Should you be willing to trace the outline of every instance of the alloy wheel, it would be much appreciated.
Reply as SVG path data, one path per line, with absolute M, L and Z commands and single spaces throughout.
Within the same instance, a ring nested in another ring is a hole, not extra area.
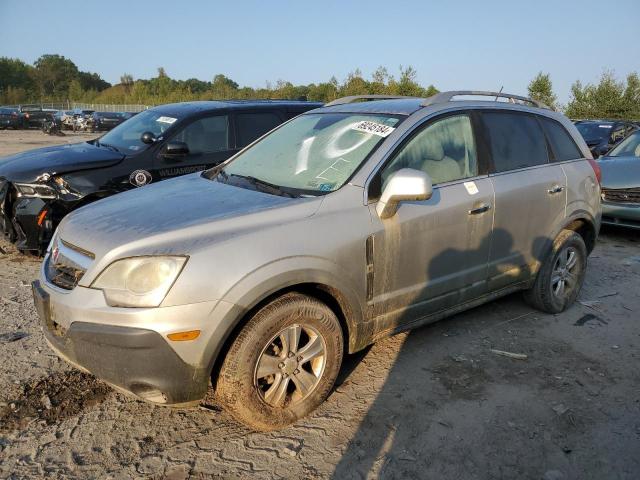
M 551 286 L 553 294 L 558 298 L 563 299 L 569 297 L 578 284 L 578 274 L 577 267 L 579 254 L 575 248 L 571 247 L 565 247 L 559 254 L 557 258 L 552 272 L 551 281 Z
M 312 393 L 317 386 L 323 374 L 326 362 L 326 342 L 314 328 L 298 324 L 294 324 L 286 327 L 274 336 L 268 343 L 258 358 L 255 371 L 254 382 L 260 396 L 269 405 L 275 407 L 288 407 L 301 401 Z

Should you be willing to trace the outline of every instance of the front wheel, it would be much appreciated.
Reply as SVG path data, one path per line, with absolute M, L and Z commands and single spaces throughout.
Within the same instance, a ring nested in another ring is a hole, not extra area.
M 321 404 L 330 393 L 339 372 L 343 355 L 343 338 L 340 324 L 336 316 L 328 306 L 313 298 L 302 294 L 292 293 L 278 298 L 258 311 L 241 331 L 230 348 L 223 363 L 216 385 L 216 395 L 224 407 L 238 420 L 254 429 L 266 431 L 285 427 L 308 414 Z
M 540 269 L 533 287 L 525 293 L 525 300 L 535 308 L 548 313 L 559 313 L 565 310 L 575 302 L 583 283 L 586 272 L 587 258 L 587 250 L 583 238 L 576 232 L 569 230 L 563 230 L 554 241 L 553 247 Z

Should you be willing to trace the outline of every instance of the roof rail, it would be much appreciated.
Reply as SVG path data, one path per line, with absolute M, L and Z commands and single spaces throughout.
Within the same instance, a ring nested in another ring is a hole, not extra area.
M 440 103 L 445 103 L 451 101 L 454 96 L 482 96 L 495 97 L 495 102 L 499 98 L 507 98 L 512 103 L 516 103 L 516 101 L 526 102 L 536 107 L 549 109 L 550 108 L 543 103 L 531 98 L 507 93 L 501 92 L 479 91 L 463 90 L 461 91 L 447 91 L 438 93 L 426 99 L 421 105 L 425 107 Z
M 380 100 L 403 99 L 416 98 L 418 97 L 402 96 L 384 95 L 374 94 L 369 95 L 358 95 L 348 96 L 342 97 L 325 104 L 325 106 L 331 106 L 347 104 L 352 103 L 358 100 Z

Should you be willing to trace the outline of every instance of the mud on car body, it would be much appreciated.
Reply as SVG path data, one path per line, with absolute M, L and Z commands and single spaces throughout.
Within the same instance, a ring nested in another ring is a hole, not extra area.
M 0 160 L 0 229 L 21 250 L 42 253 L 61 219 L 72 210 L 105 197 L 162 180 L 212 167 L 227 159 L 249 143 L 281 123 L 305 111 L 319 107 L 320 103 L 293 101 L 227 101 L 223 102 L 196 102 L 164 105 L 147 110 L 132 117 L 101 137 L 85 143 L 49 147 L 20 153 Z

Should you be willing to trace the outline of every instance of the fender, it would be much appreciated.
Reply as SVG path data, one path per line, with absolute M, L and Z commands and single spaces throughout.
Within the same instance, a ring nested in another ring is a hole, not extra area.
M 357 324 L 363 322 L 363 311 L 360 298 L 364 298 L 364 275 L 359 289 L 354 281 L 349 281 L 349 276 L 340 266 L 329 260 L 320 257 L 306 256 L 296 256 L 281 259 L 264 265 L 256 269 L 245 276 L 224 294 L 223 300 L 240 306 L 246 310 L 250 310 L 270 296 L 284 289 L 303 284 L 317 284 L 326 286 L 333 290 L 337 291 L 346 305 L 342 306 L 344 311 L 349 332 L 353 331 Z M 358 291 L 362 292 L 359 296 Z
M 246 314 L 261 303 L 278 292 L 300 285 L 315 284 L 329 292 L 339 302 L 347 324 L 347 334 L 350 353 L 358 350 L 364 339 L 359 339 L 364 322 L 362 305 L 359 298 L 364 298 L 364 275 L 361 288 L 348 280 L 347 272 L 342 272 L 342 268 L 329 260 L 318 257 L 297 256 L 281 259 L 264 265 L 254 270 L 245 276 L 225 293 L 219 304 L 224 311 L 221 318 L 216 319 L 220 326 L 207 344 L 205 356 L 208 360 L 208 367 L 210 372 L 215 365 L 221 351 L 231 335 L 246 319 Z M 360 289 L 363 293 L 358 295 Z

